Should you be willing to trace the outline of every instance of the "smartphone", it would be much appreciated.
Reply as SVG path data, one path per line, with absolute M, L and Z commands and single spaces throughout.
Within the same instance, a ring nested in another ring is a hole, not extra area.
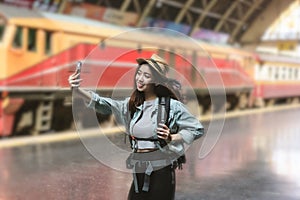
M 78 61 L 76 67 L 76 71 L 80 72 L 79 73 L 79 77 L 77 78 L 80 78 L 80 75 L 82 66 L 82 62 L 80 61 Z

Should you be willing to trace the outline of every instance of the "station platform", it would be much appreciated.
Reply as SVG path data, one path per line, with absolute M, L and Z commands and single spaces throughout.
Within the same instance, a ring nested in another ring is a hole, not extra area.
M 284 200 L 300 200 L 300 142 L 300 108 L 254 113 L 236 117 L 226 118 L 221 136 L 211 152 L 204 158 L 199 159 L 199 150 L 203 141 L 200 139 L 194 142 L 187 150 L 187 162 L 181 171 L 177 169 L 176 178 L 176 200 Z M 0 150 L 0 200 L 25 200 L 29 199 L 60 200 L 122 200 L 127 198 L 127 194 L 132 180 L 132 174 L 116 170 L 103 164 L 92 156 L 79 139 L 69 139 L 65 140 L 3 147 Z M 91 136 L 90 141 L 95 139 Z

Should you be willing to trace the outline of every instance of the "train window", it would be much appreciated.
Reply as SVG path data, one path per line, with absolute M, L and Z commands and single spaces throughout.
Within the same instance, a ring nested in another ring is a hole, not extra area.
M 282 78 L 282 71 L 280 67 L 277 66 L 273 69 L 275 70 L 274 73 L 275 73 L 274 76 L 274 80 L 281 80 Z
M 270 79 L 271 75 L 271 73 L 269 67 L 265 65 L 259 65 L 259 67 L 257 69 L 257 76 L 259 80 L 261 80 Z
M 0 43 L 2 41 L 4 34 L 5 28 L 5 24 L 6 26 L 4 19 L 1 19 L 0 17 Z
M 105 41 L 103 39 L 100 41 L 100 45 L 101 49 L 105 49 L 106 45 Z M 139 44 L 140 47 L 138 47 L 138 52 L 141 52 L 141 47 Z
M 294 74 L 295 80 L 298 80 L 299 73 L 299 69 L 294 68 L 296 69 L 294 69 Z
M 16 31 L 13 42 L 13 47 L 16 48 L 21 48 L 23 44 L 23 38 L 22 40 L 23 31 L 22 27 L 18 26 L 16 30 Z
M 137 46 L 137 51 L 139 54 L 142 53 L 142 46 L 143 45 L 139 44 Z M 101 47 L 103 50 L 105 47 L 105 46 L 103 48 Z M 101 44 L 102 46 L 102 42 L 101 40 Z M 104 45 L 105 45 L 105 44 L 103 40 Z
M 46 36 L 45 41 L 46 39 L 45 44 L 45 52 L 46 54 L 50 54 L 52 53 L 52 49 L 51 46 L 52 48 L 51 42 L 52 44 L 52 32 L 47 31 L 46 34 Z
M 278 70 L 278 80 L 284 80 L 285 76 L 284 73 L 284 69 L 280 67 L 279 66 L 277 72 Z
M 268 80 L 272 80 L 273 78 L 273 73 L 274 75 L 273 70 L 273 68 L 271 66 L 267 66 L 268 72 L 267 78 L 266 76 L 265 79 Z
M 37 37 L 36 38 L 37 34 L 37 30 L 35 29 L 29 28 L 28 31 L 28 48 L 26 48 L 30 51 L 36 51 L 37 49 L 37 45 L 36 41 Z
M 278 80 L 279 78 L 279 69 L 280 68 L 276 67 L 274 76 L 274 80 Z
M 289 74 L 289 80 L 292 80 L 293 78 L 293 70 L 294 69 L 290 68 L 288 74 L 289 72 L 288 76 Z
M 5 27 L 1 25 L 0 26 L 0 41 L 2 41 L 2 39 L 4 32 Z

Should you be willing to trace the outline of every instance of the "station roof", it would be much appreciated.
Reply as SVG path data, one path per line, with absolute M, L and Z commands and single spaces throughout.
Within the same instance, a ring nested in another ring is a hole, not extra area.
M 289 5 L 298 0 L 215 0 L 116 0 L 112 1 L 106 0 L 84 0 L 84 2 L 91 3 L 95 3 L 98 5 L 116 9 L 123 11 L 135 12 L 139 14 L 139 20 L 136 26 L 141 26 L 144 20 L 148 17 L 185 24 L 190 26 L 192 31 L 201 28 L 217 32 L 225 33 L 229 35 L 229 43 L 233 44 L 236 43 L 243 46 L 248 45 L 256 45 L 260 43 L 261 37 L 269 26 Z

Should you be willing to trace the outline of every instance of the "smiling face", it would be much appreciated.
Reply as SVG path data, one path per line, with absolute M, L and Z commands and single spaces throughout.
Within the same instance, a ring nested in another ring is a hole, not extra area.
M 150 83 L 153 83 L 153 75 L 148 64 L 142 64 L 137 71 L 135 78 L 136 86 L 137 90 L 141 92 L 153 92 L 153 85 Z

